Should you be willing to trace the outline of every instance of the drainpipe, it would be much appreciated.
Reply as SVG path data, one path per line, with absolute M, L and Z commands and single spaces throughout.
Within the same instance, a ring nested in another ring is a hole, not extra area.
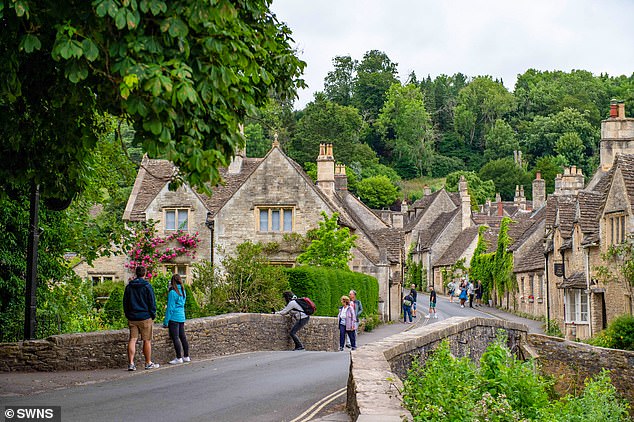
M 583 247 L 585 259 L 584 261 L 586 277 L 588 314 L 589 324 L 590 337 L 594 336 L 593 335 L 592 310 L 591 306 L 592 302 L 591 298 L 590 281 L 590 276 L 589 253 L 589 247 L 597 246 L 596 242 L 589 245 L 584 245 Z
M 549 289 L 549 275 L 548 256 L 548 252 L 544 252 L 545 258 L 545 264 L 546 286 L 546 309 L 547 313 L 546 317 L 547 321 L 547 330 L 549 330 L 550 326 L 550 310 Z
M 214 227 L 215 223 L 210 212 L 208 212 L 205 224 L 209 228 L 210 232 L 210 262 L 213 267 L 214 264 Z

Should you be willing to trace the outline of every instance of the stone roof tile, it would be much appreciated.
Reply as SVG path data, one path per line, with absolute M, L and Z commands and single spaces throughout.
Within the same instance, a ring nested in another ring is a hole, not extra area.
M 458 236 L 441 257 L 434 262 L 433 266 L 449 266 L 455 264 L 461 257 L 474 240 L 477 240 L 478 234 L 478 226 L 471 226 L 461 232 Z
M 458 213 L 459 209 L 455 209 L 455 210 L 448 212 L 443 213 L 439 215 L 437 219 L 430 225 L 428 229 L 420 231 L 419 235 L 418 244 L 421 250 L 429 249 L 434 243 L 440 235 L 444 229 L 448 226 L 451 221 Z

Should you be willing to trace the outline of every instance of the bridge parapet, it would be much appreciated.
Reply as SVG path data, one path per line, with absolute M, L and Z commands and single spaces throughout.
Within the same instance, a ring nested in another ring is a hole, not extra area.
M 57 335 L 41 340 L 34 340 L 11 343 L 0 343 L 0 371 L 38 371 L 83 370 L 105 368 L 126 368 L 127 356 L 128 329 Z M 281 315 L 265 314 L 226 314 L 218 316 L 193 319 L 186 322 L 186 330 L 192 355 L 198 357 L 210 357 L 257 351 L 292 350 L 293 344 L 288 334 L 290 329 L 290 319 Z M 335 351 L 338 347 L 338 328 L 336 318 L 324 317 L 311 317 L 310 322 L 299 334 L 307 350 Z M 152 353 L 153 360 L 161 364 L 174 358 L 174 349 L 167 330 L 155 324 L 154 329 Z M 142 358 L 140 341 L 137 345 L 137 362 Z
M 454 317 L 449 319 L 403 332 L 365 346 L 352 353 L 350 374 L 348 383 L 347 408 L 353 420 L 364 421 L 400 422 L 404 419 L 411 420 L 411 415 L 402 405 L 400 392 L 404 389 L 402 382 L 414 358 L 419 358 L 423 363 L 443 339 L 448 339 L 453 355 L 457 357 L 467 356 L 474 361 L 479 361 L 487 346 L 495 340 L 499 329 L 505 329 L 508 340 L 507 344 L 512 351 L 519 354 L 521 344 L 525 343 L 528 329 L 525 325 L 502 320 L 474 317 Z

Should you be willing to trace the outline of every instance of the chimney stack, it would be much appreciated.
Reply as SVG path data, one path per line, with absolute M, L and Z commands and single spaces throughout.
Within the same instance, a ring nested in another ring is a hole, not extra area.
M 502 217 L 503 215 L 503 204 L 502 202 L 500 193 L 496 193 L 497 211 L 497 215 L 498 217 Z
M 227 169 L 227 174 L 237 174 L 241 172 L 242 167 L 244 159 L 246 156 L 246 144 L 244 147 L 237 150 L 235 155 L 232 159 Z M 239 123 L 239 131 L 244 139 L 244 125 Z
M 617 154 L 634 154 L 634 118 L 626 118 L 625 105 L 623 101 L 612 99 L 610 106 L 610 117 L 601 122 L 600 161 L 602 171 L 608 171 L 612 166 L 615 158 Z
M 332 150 L 332 144 L 326 144 L 322 143 L 320 146 L 319 156 L 317 158 L 317 186 L 326 194 L 330 196 L 334 193 L 335 187 L 335 162 Z
M 424 196 L 428 196 L 431 195 L 431 189 L 428 185 L 424 185 L 423 190 Z
M 559 174 L 556 176 L 555 183 L 555 195 L 575 195 L 584 188 L 585 182 L 583 174 L 581 169 L 574 166 L 569 167 L 571 168 L 565 167 L 563 175 Z
M 464 177 L 464 175 L 461 175 L 459 181 L 459 189 L 461 201 L 462 230 L 469 228 L 471 225 L 471 200 L 470 196 L 468 192 L 468 183 Z
M 335 183 L 335 189 L 338 191 L 347 191 L 347 181 L 346 166 L 342 164 L 335 164 L 335 173 L 334 177 Z
M 537 171 L 535 179 L 532 183 L 533 206 L 533 210 L 536 210 L 540 208 L 545 204 L 546 200 L 546 184 L 545 180 L 541 179 L 541 173 Z

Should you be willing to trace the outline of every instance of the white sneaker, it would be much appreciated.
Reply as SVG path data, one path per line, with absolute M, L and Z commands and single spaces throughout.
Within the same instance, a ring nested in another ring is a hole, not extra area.
M 438 318 L 436 313 L 435 315 L 434 313 L 434 318 L 437 319 Z
M 172 365 L 181 364 L 183 363 L 183 359 L 181 358 L 176 358 L 172 360 L 168 363 Z
M 461 308 L 464 308 L 464 305 L 461 305 Z
M 191 358 L 188 356 L 189 357 L 184 357 L 182 358 L 183 362 L 191 362 Z
M 430 317 L 429 313 L 428 315 L 425 316 L 425 318 L 429 319 Z

